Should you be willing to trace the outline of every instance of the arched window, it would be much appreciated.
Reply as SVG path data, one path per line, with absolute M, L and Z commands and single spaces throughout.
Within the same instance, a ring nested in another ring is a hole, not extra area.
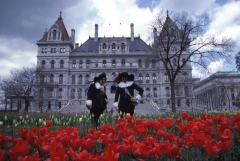
M 82 68 L 82 64 L 83 64 L 82 60 L 79 60 L 79 68 Z
M 157 97 L 157 88 L 155 86 L 153 89 L 153 96 L 156 97 Z
M 52 35 L 50 31 L 49 34 L 48 40 L 51 40 L 51 37 Z
M 86 62 L 86 67 L 89 68 L 91 63 L 90 59 L 89 61 L 88 59 Z
M 80 88 L 78 88 L 78 99 L 81 99 L 82 97 L 82 89 Z
M 181 106 L 181 99 L 178 99 L 177 101 L 177 105 L 178 107 Z
M 125 59 L 122 59 L 121 64 L 123 66 L 125 66 Z
M 170 92 L 169 87 L 165 87 L 166 92 L 166 96 L 169 97 L 170 96 Z
M 114 58 L 112 61 L 112 67 L 116 67 L 116 60 Z
M 60 40 L 60 32 L 58 32 L 58 40 Z
M 62 107 L 61 101 L 59 101 L 58 104 L 58 108 L 61 109 Z
M 146 83 L 149 83 L 150 82 L 150 78 L 149 74 L 146 74 Z
M 76 68 L 76 60 L 72 60 L 72 68 Z
M 63 75 L 61 73 L 59 76 L 59 84 L 62 84 L 63 82 Z
M 114 43 L 112 43 L 112 49 L 116 49 L 116 44 Z
M 190 105 L 190 102 L 187 98 L 186 103 L 186 104 L 189 108 Z
M 148 86 L 146 89 L 146 97 L 150 97 L 151 96 L 150 92 L 150 88 Z
M 75 88 L 71 89 L 71 99 L 74 99 L 75 97 L 75 89 L 73 89 Z
M 53 30 L 53 34 L 52 32 L 53 36 L 53 40 L 56 40 L 57 32 L 56 30 Z
M 138 67 L 142 68 L 142 60 L 140 58 L 138 61 Z
M 107 47 L 106 43 L 103 43 L 103 49 L 106 49 Z
M 121 49 L 124 53 L 125 49 L 125 43 L 121 43 Z
M 51 110 L 51 103 L 52 102 L 48 101 L 48 110 Z
M 60 68 L 64 68 L 64 60 L 60 60 Z
M 52 73 L 50 76 L 50 83 L 54 83 L 54 75 Z
M 42 60 L 41 64 L 42 68 L 45 68 L 45 64 L 46 64 L 45 60 Z
M 86 85 L 89 81 L 89 77 L 88 73 L 85 77 L 85 83 Z
M 78 84 L 82 84 L 82 75 L 79 75 L 78 82 Z
M 153 83 L 156 83 L 157 82 L 156 78 L 157 80 L 156 74 L 154 72 L 152 76 L 153 80 Z
M 62 98 L 62 90 L 63 92 L 62 88 L 59 88 L 58 93 L 58 98 Z
M 72 84 L 75 84 L 76 83 L 76 79 L 75 75 L 72 75 Z
M 139 76 L 139 80 L 141 84 L 143 81 L 143 76 L 140 72 Z
M 55 69 L 54 68 L 55 61 L 53 59 L 51 62 L 51 69 Z
M 106 60 L 103 60 L 103 67 L 106 67 L 106 63 L 107 64 Z

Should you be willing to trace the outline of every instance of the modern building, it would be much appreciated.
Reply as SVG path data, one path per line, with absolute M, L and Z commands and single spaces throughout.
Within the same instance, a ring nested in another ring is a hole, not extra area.
M 236 110 L 234 109 L 240 108 L 239 104 L 240 102 L 240 73 L 238 72 L 218 72 L 214 74 L 203 80 L 202 80 L 195 84 L 194 89 L 195 100 L 196 104 L 196 108 L 207 111 L 231 110 Z
M 68 108 L 69 105 L 76 104 L 85 108 L 85 103 L 87 90 L 94 77 L 103 72 L 107 73 L 107 94 L 109 99 L 110 105 L 113 101 L 116 85 L 112 81 L 117 74 L 121 72 L 128 72 L 134 74 L 136 82 L 144 89 L 144 96 L 142 105 L 150 106 L 149 102 L 155 102 L 162 112 L 170 110 L 170 88 L 168 79 L 163 65 L 156 57 L 153 53 L 152 47 L 144 42 L 140 37 L 134 35 L 134 23 L 130 24 L 130 37 L 99 37 L 98 26 L 96 23 L 94 37 L 90 37 L 80 47 L 75 41 L 75 30 L 71 29 L 71 36 L 67 33 L 61 13 L 57 20 L 37 43 L 38 47 L 37 62 L 39 74 L 38 83 L 38 92 L 35 98 L 36 102 L 36 106 L 44 110 L 56 111 L 62 108 Z M 177 110 L 187 110 L 192 109 L 193 91 L 193 86 L 191 70 L 192 70 L 190 62 L 177 78 L 176 89 L 176 98 Z M 168 16 L 165 23 L 168 24 L 171 20 Z M 158 36 L 154 30 L 154 37 Z

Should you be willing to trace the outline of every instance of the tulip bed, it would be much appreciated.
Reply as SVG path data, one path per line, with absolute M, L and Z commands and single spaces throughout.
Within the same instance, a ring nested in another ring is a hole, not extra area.
M 89 122 L 88 116 L 82 115 L 69 116 L 68 122 L 64 124 L 59 122 L 60 119 L 67 121 L 67 116 L 59 116 L 52 115 L 49 117 L 23 117 L 10 121 L 9 116 L 8 118 L 0 117 L 3 121 L 2 126 L 14 126 L 18 123 L 17 127 L 18 134 L 11 135 L 10 133 L 0 133 L 0 160 L 38 161 L 42 160 L 55 161 L 67 161 L 71 160 L 76 161 L 113 161 L 117 160 L 128 161 L 158 161 L 156 160 L 169 161 L 236 161 L 240 160 L 240 114 L 229 115 L 223 114 L 210 115 L 210 114 L 191 115 L 184 112 L 177 115 L 163 117 L 149 118 L 144 118 L 127 116 L 123 119 L 111 115 L 100 118 L 103 125 L 96 129 L 90 125 L 85 127 L 87 131 L 83 133 L 81 132 L 84 128 L 84 124 Z M 20 128 L 19 125 L 26 125 L 22 122 L 18 122 L 18 120 L 34 120 L 29 122 L 37 127 L 30 127 Z M 77 127 L 77 123 L 81 124 Z

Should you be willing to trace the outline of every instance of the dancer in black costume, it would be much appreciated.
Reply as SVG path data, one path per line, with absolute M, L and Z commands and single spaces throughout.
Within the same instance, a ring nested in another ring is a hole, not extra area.
M 113 105 L 114 107 L 118 107 L 119 112 L 121 117 L 123 117 L 126 113 L 130 113 L 132 115 L 134 114 L 135 104 L 142 96 L 143 92 L 143 89 L 134 83 L 134 76 L 132 75 L 129 76 L 128 73 L 125 72 L 121 73 L 115 78 L 114 82 L 119 84 L 116 90 L 115 97 L 115 101 Z M 140 94 L 136 97 L 134 97 L 134 90 L 137 90 L 139 93 Z
M 126 93 L 127 91 L 127 93 L 130 97 L 131 102 L 129 106 L 128 105 L 129 111 L 129 112 L 132 116 L 134 113 L 135 107 L 139 102 L 141 99 L 143 95 L 144 90 L 138 85 L 134 82 L 134 76 L 135 75 L 131 74 L 129 75 L 128 76 L 128 81 L 126 82 L 127 88 Z M 138 93 L 136 97 L 133 96 L 135 96 L 134 93 L 135 90 L 139 92 Z
M 87 98 L 88 100 L 86 102 L 87 107 L 89 107 L 90 111 L 90 112 L 93 116 L 92 118 L 96 127 L 100 126 L 99 125 L 99 118 L 100 116 L 107 107 L 107 100 L 106 89 L 104 85 L 106 81 L 106 75 L 105 73 L 101 73 L 95 80 L 97 82 L 92 83 L 89 88 L 87 94 Z

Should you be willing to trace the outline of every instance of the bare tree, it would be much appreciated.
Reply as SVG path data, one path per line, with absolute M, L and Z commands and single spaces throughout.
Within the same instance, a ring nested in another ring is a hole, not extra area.
M 239 51 L 235 57 L 235 61 L 237 70 L 240 71 L 240 53 Z
M 166 18 L 163 18 L 164 15 L 160 13 L 153 23 L 154 42 L 153 44 L 154 54 L 161 64 L 161 65 L 165 70 L 169 81 L 170 87 L 171 106 L 172 112 L 176 112 L 175 93 L 175 89 L 176 79 L 179 74 L 184 70 L 186 66 L 191 66 L 192 62 L 203 69 L 207 69 L 207 65 L 212 61 L 220 59 L 228 59 L 228 52 L 231 51 L 233 43 L 230 39 L 222 38 L 218 38 L 213 35 L 206 35 L 206 30 L 208 22 L 207 18 L 204 16 L 192 18 L 188 15 L 186 13 L 176 14 L 170 17 L 167 12 Z
M 11 72 L 10 77 L 5 79 L 1 82 L 1 87 L 5 94 L 6 98 L 8 98 L 15 97 L 19 99 L 23 98 L 25 103 L 25 112 L 28 112 L 29 105 L 30 103 L 30 99 L 32 96 L 33 89 L 34 85 L 35 75 L 35 68 L 24 68 L 20 69 L 17 69 Z

